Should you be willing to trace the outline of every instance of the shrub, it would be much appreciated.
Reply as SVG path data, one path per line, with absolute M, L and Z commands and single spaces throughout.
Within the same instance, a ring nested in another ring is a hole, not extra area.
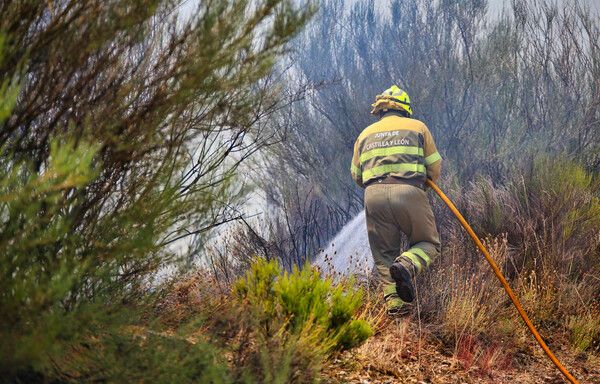
M 599 181 L 579 163 L 567 159 L 538 156 L 511 178 L 499 185 L 486 176 L 466 188 L 447 191 L 467 217 L 480 237 L 487 238 L 486 247 L 505 275 L 530 318 L 542 334 L 568 336 L 573 346 L 581 351 L 596 353 L 598 323 L 594 321 L 592 308 L 597 308 L 598 293 L 598 258 L 600 246 Z M 480 343 L 501 341 L 506 349 L 523 348 L 533 340 L 483 257 L 444 207 L 436 217 L 441 227 L 440 232 L 444 236 L 443 255 L 432 267 L 431 271 L 420 278 L 419 285 L 423 313 L 432 319 L 432 326 L 440 333 L 447 344 L 454 345 L 455 352 L 470 350 L 469 337 Z
M 143 328 L 130 328 L 118 333 L 105 334 L 99 333 L 99 337 L 89 338 L 86 343 L 73 350 L 64 360 L 59 362 L 62 368 L 60 376 L 64 381 L 79 382 L 142 382 L 165 383 L 199 383 L 226 384 L 232 382 L 219 350 L 205 342 L 188 340 L 181 334 L 163 334 Z
M 175 267 L 182 258 L 170 244 L 180 245 L 230 219 L 243 187 L 231 183 L 240 164 L 271 140 L 263 138 L 265 125 L 257 123 L 282 101 L 267 79 L 285 46 L 312 14 L 313 8 L 284 0 L 248 2 L 241 1 L 200 2 L 182 18 L 178 3 L 166 0 L 67 1 L 55 2 L 0 2 L 0 215 L 0 379 L 8 381 L 126 381 L 202 381 L 201 366 L 212 371 L 210 360 L 184 341 L 145 335 L 143 339 L 126 336 L 129 327 L 150 327 L 143 314 L 153 306 L 156 291 L 147 286 L 161 267 Z M 182 365 L 181 373 L 167 364 L 176 360 Z
M 600 226 L 600 200 L 598 196 L 600 184 L 577 162 L 561 157 L 552 158 L 545 156 L 539 156 L 534 159 L 521 179 L 515 178 L 507 183 L 507 192 L 503 193 L 499 203 L 503 207 L 505 227 L 510 243 L 519 249 L 513 262 L 524 267 L 557 272 L 568 275 L 572 279 L 580 279 L 584 273 L 595 268 L 594 255 L 600 244 L 598 233 Z M 479 212 L 475 217 L 485 216 L 487 212 Z
M 579 315 L 573 315 L 568 318 L 567 327 L 571 331 L 570 338 L 571 344 L 579 351 L 583 352 L 600 347 L 600 322 L 599 313 L 592 310 L 591 311 L 583 313 Z
M 358 345 L 371 336 L 373 332 L 369 323 L 358 315 L 363 299 L 363 290 L 354 288 L 352 281 L 334 285 L 331 279 L 322 279 L 317 270 L 309 266 L 300 269 L 294 268 L 292 272 L 282 272 L 282 268 L 277 262 L 258 259 L 251 267 L 244 278 L 238 280 L 233 287 L 234 296 L 258 335 L 260 360 L 262 372 L 258 373 L 265 382 L 310 382 L 318 370 L 321 362 L 325 358 L 333 351 L 351 348 Z

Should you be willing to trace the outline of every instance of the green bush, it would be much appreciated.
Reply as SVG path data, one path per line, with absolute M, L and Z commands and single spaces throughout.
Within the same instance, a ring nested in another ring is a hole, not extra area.
M 205 342 L 191 342 L 181 335 L 162 334 L 143 328 L 131 328 L 116 333 L 102 334 L 102 338 L 91 338 L 63 361 L 59 362 L 62 368 L 61 377 L 72 382 L 93 382 L 97 381 L 118 383 L 129 382 L 178 383 L 204 383 L 225 384 L 231 382 L 226 366 L 217 349 Z
M 0 31 L 0 289 L 0 381 L 25 382 L 104 381 L 219 382 L 219 363 L 203 356 L 206 350 L 181 339 L 151 336 L 156 331 L 147 319 L 161 291 L 150 285 L 161 267 L 178 267 L 186 261 L 170 244 L 187 241 L 228 221 L 244 188 L 232 182 L 239 164 L 268 143 L 257 117 L 265 118 L 284 97 L 264 83 L 290 40 L 312 14 L 312 7 L 293 4 L 286 0 L 247 2 L 231 0 L 199 4 L 180 20 L 177 3 L 165 0 L 70 1 L 58 2 L 1 3 Z M 126 330 L 133 327 L 148 329 L 140 339 Z
M 359 318 L 358 311 L 363 302 L 363 290 L 355 288 L 352 281 L 336 285 L 329 279 L 323 279 L 317 270 L 309 266 L 300 269 L 294 268 L 292 272 L 283 272 L 281 267 L 277 262 L 257 259 L 252 265 L 246 276 L 235 283 L 233 290 L 234 296 L 254 326 L 261 342 L 261 362 L 270 364 L 262 364 L 262 379 L 268 382 L 308 382 L 317 370 L 321 361 L 333 351 L 351 348 L 360 344 L 373 334 L 371 326 L 365 319 Z M 279 365 L 276 372 L 284 372 L 284 377 L 272 374 L 275 360 Z
M 264 327 L 266 332 L 269 328 L 268 323 L 283 319 L 288 319 L 287 330 L 296 334 L 302 331 L 307 323 L 315 323 L 324 333 L 324 341 L 331 341 L 331 349 L 347 349 L 360 344 L 373 333 L 366 320 L 356 318 L 356 314 L 363 301 L 363 289 L 353 289 L 353 282 L 334 285 L 331 279 L 323 279 L 318 270 L 306 265 L 303 269 L 296 268 L 290 273 L 284 272 L 277 262 L 258 259 L 251 267 L 245 278 L 238 280 L 233 288 L 237 298 L 247 303 L 249 308 Z
M 570 316 L 568 317 L 567 326 L 571 333 L 570 338 L 571 343 L 575 348 L 577 350 L 583 352 L 599 347 L 598 343 L 600 339 L 600 320 L 598 317 L 598 312 L 589 311 L 581 314 Z
M 536 156 L 524 166 L 514 168 L 515 176 L 500 185 L 496 185 L 489 177 L 483 177 L 459 195 L 458 204 L 466 206 L 465 211 L 471 223 L 480 235 L 488 234 L 494 237 L 506 233 L 510 244 L 519 249 L 513 264 L 530 268 L 537 267 L 569 274 L 573 279 L 581 278 L 585 273 L 595 271 L 596 265 L 594 256 L 599 245 L 598 230 L 600 226 L 600 184 L 594 174 L 586 170 L 583 165 L 574 160 L 563 157 L 551 157 L 542 154 Z

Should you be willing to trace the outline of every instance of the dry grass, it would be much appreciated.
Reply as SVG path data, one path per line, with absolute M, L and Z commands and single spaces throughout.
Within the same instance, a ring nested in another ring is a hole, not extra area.
M 600 285 L 600 217 L 599 185 L 578 166 L 572 163 L 546 159 L 536 162 L 529 174 L 500 186 L 495 185 L 488 179 L 482 179 L 465 189 L 447 191 L 478 233 L 486 239 L 486 247 L 506 276 L 530 317 L 543 334 L 561 334 L 570 342 L 568 347 L 595 353 L 599 352 L 597 325 L 593 320 L 598 312 Z M 435 209 L 443 239 L 444 248 L 441 257 L 419 283 L 421 306 L 426 319 L 443 341 L 454 350 L 454 354 L 472 349 L 473 340 L 499 340 L 516 348 L 522 347 L 525 334 L 522 328 L 511 325 L 521 323 L 506 295 L 485 261 L 449 213 L 436 201 Z
M 544 383 L 563 383 L 561 375 L 538 350 L 537 346 L 528 340 L 524 352 L 513 351 L 500 344 L 478 342 L 473 338 L 464 337 L 458 355 L 445 348 L 443 342 L 437 338 L 434 331 L 425 323 L 419 324 L 416 313 L 409 317 L 382 322 L 376 334 L 358 349 L 341 354 L 330 360 L 321 374 L 324 383 L 339 384 L 343 383 L 370 384 L 397 383 L 427 383 L 436 384 L 459 383 L 521 383 L 525 384 Z M 572 370 L 581 383 L 595 383 L 600 381 L 600 371 L 597 357 L 590 357 L 583 360 L 571 351 L 558 349 L 559 356 Z

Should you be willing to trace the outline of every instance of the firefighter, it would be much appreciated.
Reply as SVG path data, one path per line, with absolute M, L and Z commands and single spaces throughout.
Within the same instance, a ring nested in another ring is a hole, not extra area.
M 433 213 L 426 192 L 426 177 L 436 181 L 441 173 L 441 157 L 437 150 L 433 137 L 424 123 L 412 118 L 412 109 L 408 93 L 394 85 L 376 97 L 371 113 L 380 119 L 362 131 L 355 143 L 351 169 L 352 177 L 359 186 L 366 189 L 364 199 L 369 243 L 383 287 L 385 301 L 390 314 L 406 313 L 408 305 L 415 299 L 414 278 L 427 268 L 440 252 L 440 241 Z M 406 235 L 409 241 L 409 249 L 401 250 L 401 233 Z

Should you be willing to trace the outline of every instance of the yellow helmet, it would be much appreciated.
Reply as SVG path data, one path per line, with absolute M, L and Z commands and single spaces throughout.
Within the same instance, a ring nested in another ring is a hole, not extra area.
M 412 115 L 412 111 L 410 99 L 407 93 L 396 85 L 393 85 L 381 94 L 376 96 L 376 101 L 372 105 L 373 109 L 370 113 L 375 114 L 388 109 L 399 110 L 407 113 L 409 117 Z

